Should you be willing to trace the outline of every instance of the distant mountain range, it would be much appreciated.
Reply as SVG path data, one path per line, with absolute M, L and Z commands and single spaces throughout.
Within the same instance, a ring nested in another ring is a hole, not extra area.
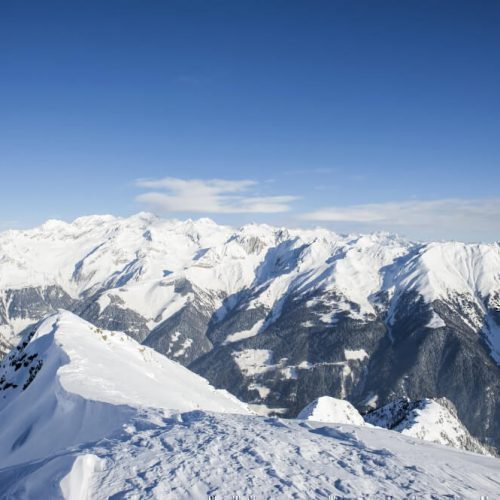
M 472 435 L 498 449 L 500 445 L 500 244 L 414 243 L 389 234 L 339 235 L 324 229 L 295 230 L 250 224 L 239 229 L 219 225 L 207 219 L 180 221 L 162 220 L 144 212 L 129 218 L 94 216 L 80 218 L 70 224 L 52 220 L 35 229 L 23 231 L 7 231 L 0 234 L 0 346 L 5 354 L 34 323 L 63 307 L 102 329 L 126 332 L 130 337 L 199 373 L 217 387 L 227 389 L 258 412 L 294 417 L 311 401 L 325 395 L 348 400 L 363 414 L 403 397 L 413 401 L 429 398 L 447 398 Z

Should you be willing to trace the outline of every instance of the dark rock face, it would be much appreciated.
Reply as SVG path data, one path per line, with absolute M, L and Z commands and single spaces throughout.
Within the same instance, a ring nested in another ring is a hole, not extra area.
M 413 295 L 403 297 L 390 332 L 393 341 L 386 337 L 371 358 L 368 368 L 370 374 L 365 390 L 370 393 L 379 395 L 378 404 L 382 405 L 398 397 L 405 397 L 414 400 L 430 397 L 446 397 L 454 403 L 459 417 L 472 434 L 497 447 L 500 445 L 500 369 L 491 357 L 487 346 L 480 333 L 471 328 L 460 315 L 460 310 L 452 304 L 437 300 L 430 306 L 444 318 L 445 325 L 439 328 L 426 328 L 430 312 L 421 299 Z M 353 403 L 362 404 L 362 399 L 353 398 Z
M 59 309 L 66 309 L 71 310 L 78 303 L 60 287 L 56 285 L 43 287 L 28 287 L 17 289 L 8 289 L 4 291 L 3 300 L 0 300 L 0 327 L 4 326 L 9 330 L 11 329 L 10 325 L 12 321 L 23 320 L 29 324 L 38 322 L 41 319 L 55 312 Z M 0 335 L 0 358 L 8 352 L 13 346 Z
M 385 326 L 381 320 L 365 323 L 354 320 L 345 315 L 332 324 L 326 324 L 318 320 L 318 315 L 324 312 L 325 305 L 307 306 L 314 296 L 296 297 L 290 296 L 282 305 L 281 314 L 276 318 L 272 317 L 272 311 L 258 310 L 237 309 L 213 327 L 208 335 L 220 342 L 209 352 L 189 365 L 190 368 L 208 378 L 212 383 L 226 388 L 244 400 L 257 404 L 264 403 L 271 408 L 284 409 L 285 416 L 294 416 L 313 399 L 326 394 L 340 398 L 365 394 L 368 356 L 374 351 L 380 341 L 386 334 Z M 269 351 L 271 358 L 267 366 L 248 376 L 241 372 L 236 361 L 240 352 Z M 248 320 L 251 315 L 254 323 L 259 319 L 265 320 L 261 331 L 254 336 L 224 345 L 221 340 L 228 337 L 227 333 L 247 330 L 252 322 Z M 365 351 L 367 357 L 362 359 L 346 359 L 344 351 Z M 260 386 L 269 389 L 264 399 L 254 386 Z
M 204 376 L 217 386 L 226 388 L 245 401 L 266 406 L 285 416 L 293 417 L 312 400 L 325 394 L 350 400 L 362 411 L 367 409 L 366 402 L 376 394 L 378 407 L 400 397 L 416 400 L 428 397 L 446 397 L 456 406 L 458 416 L 474 436 L 498 448 L 500 444 L 500 368 L 491 357 L 489 349 L 480 332 L 470 326 L 469 321 L 476 308 L 465 296 L 449 302 L 437 301 L 428 306 L 418 294 L 407 294 L 400 297 L 391 322 L 387 321 L 383 311 L 370 321 L 353 320 L 347 315 L 337 316 L 333 324 L 318 322 L 318 315 L 324 312 L 324 306 L 307 307 L 307 303 L 313 297 L 299 298 L 291 297 L 284 303 L 279 317 L 262 328 L 259 335 L 224 345 L 220 342 L 223 336 L 209 332 L 219 343 L 210 351 L 189 365 L 191 369 Z M 271 357 L 266 366 L 254 373 L 247 373 L 238 366 L 238 353 L 248 352 L 250 356 L 263 350 L 269 352 Z M 236 311 L 216 326 L 217 333 L 248 329 L 248 310 Z M 444 319 L 442 327 L 428 326 L 435 311 Z M 363 352 L 367 355 L 346 359 L 348 352 Z M 462 316 L 465 309 L 467 317 Z
M 145 318 L 136 312 L 130 309 L 125 307 L 123 302 L 118 296 L 109 295 L 109 304 L 101 310 L 98 302 L 99 294 L 88 300 L 85 300 L 74 308 L 72 312 L 76 313 L 84 319 L 103 329 L 121 331 L 126 333 L 137 341 L 142 342 L 147 336 L 149 332 Z
M 36 352 L 27 352 L 26 349 L 29 345 L 31 339 L 35 333 L 35 329 L 30 329 L 23 337 L 23 341 L 19 344 L 10 353 L 0 364 L 0 396 L 5 391 L 9 389 L 17 389 L 22 392 L 29 387 L 44 364 Z
M 178 280 L 175 284 L 174 292 L 186 298 L 185 306 L 154 328 L 149 334 L 143 343 L 148 346 L 186 366 L 212 349 L 213 345 L 208 335 L 209 325 L 214 313 L 217 296 L 194 288 L 188 280 Z
M 45 287 L 30 287 L 19 289 L 9 289 L 5 291 L 5 304 L 8 304 L 4 311 L 0 312 L 0 316 L 5 321 L 7 317 L 11 319 L 30 319 L 34 317 L 35 321 L 56 311 L 60 308 L 66 309 L 70 309 L 74 306 L 75 302 L 60 286 L 53 285 Z
M 210 315 L 199 301 L 193 301 L 184 306 L 182 309 L 152 330 L 145 340 L 144 344 L 173 359 L 185 365 L 201 356 L 213 347 L 206 335 L 207 327 L 210 319 Z

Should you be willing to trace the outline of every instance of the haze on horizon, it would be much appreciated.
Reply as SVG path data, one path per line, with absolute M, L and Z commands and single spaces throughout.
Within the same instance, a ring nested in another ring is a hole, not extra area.
M 74 1 L 5 1 L 0 8 L 0 163 L 1 174 L 0 229 L 32 227 L 52 217 L 70 220 L 82 215 L 109 213 L 124 216 L 146 209 L 164 217 L 210 217 L 217 222 L 238 225 L 253 221 L 297 227 L 322 225 L 339 232 L 391 231 L 416 239 L 500 241 L 500 57 L 500 4 L 496 1 L 324 1 L 216 2 Z

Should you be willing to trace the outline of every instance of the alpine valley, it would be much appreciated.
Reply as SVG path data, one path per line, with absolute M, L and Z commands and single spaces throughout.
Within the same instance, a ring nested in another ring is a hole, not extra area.
M 181 221 L 163 220 L 144 212 L 131 217 L 85 216 L 70 223 L 52 220 L 33 230 L 13 230 L 0 233 L 0 344 L 3 355 L 41 329 L 38 348 L 49 349 L 43 342 L 55 323 L 81 321 L 100 332 L 124 332 L 152 358 L 163 355 L 204 377 L 216 388 L 226 390 L 248 406 L 222 392 L 208 405 L 204 380 L 189 405 L 172 405 L 179 411 L 229 411 L 240 416 L 224 421 L 229 417 L 191 413 L 181 417 L 135 416 L 135 426 L 150 434 L 165 424 L 180 435 L 186 425 L 197 427 L 207 418 L 212 429 L 252 428 L 253 412 L 263 415 L 254 432 L 278 433 L 286 450 L 293 443 L 269 416 L 296 417 L 309 403 L 324 396 L 349 401 L 368 422 L 405 433 L 420 411 L 436 417 L 443 410 L 460 434 L 460 443 L 474 451 L 500 449 L 500 245 L 450 242 L 415 243 L 390 234 L 340 235 L 324 229 L 296 230 L 249 224 L 237 230 L 206 219 Z M 141 373 L 133 367 L 122 376 L 131 379 L 149 377 L 153 394 L 163 385 L 162 378 L 152 370 Z M 50 400 L 61 390 L 59 381 L 47 382 L 48 396 L 39 395 L 40 412 L 56 411 Z M 90 381 L 89 390 L 73 401 L 86 414 L 106 414 L 104 407 L 91 412 L 85 398 L 96 400 Z M 41 457 L 24 456 L 20 443 L 30 439 L 29 432 L 16 444 L 6 466 Z M 290 422 L 304 442 L 329 432 Z M 118 398 L 115 420 L 120 423 L 129 413 L 129 402 Z M 367 442 L 380 440 L 378 433 L 390 433 L 367 426 L 361 431 Z M 106 433 L 95 434 L 90 422 L 84 439 L 95 441 Z M 33 326 L 54 313 L 64 315 L 44 326 Z M 93 460 L 91 470 L 101 470 L 89 451 L 79 466 Z M 35 356 L 28 363 L 35 381 L 39 376 Z M 69 369 L 64 386 L 71 387 L 77 384 Z M 177 375 L 198 387 L 195 375 Z M 168 401 L 142 405 L 169 408 Z M 356 439 L 344 432 L 336 438 L 346 441 Z M 1 384 L 20 385 L 7 375 Z M 23 370 L 31 354 L 17 362 Z M 43 456 L 57 452 L 47 444 Z M 130 355 L 117 349 L 114 359 Z M 366 459 L 389 460 L 375 453 Z M 117 440 L 115 453 L 124 453 Z M 77 444 L 69 440 L 63 447 Z

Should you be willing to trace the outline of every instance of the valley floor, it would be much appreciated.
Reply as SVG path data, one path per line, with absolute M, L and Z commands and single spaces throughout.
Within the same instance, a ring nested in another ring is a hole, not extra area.
M 249 497 L 261 498 L 354 497 L 366 496 L 378 498 L 386 495 L 427 497 L 448 495 L 469 498 L 479 498 L 482 494 L 494 498 L 500 490 L 500 460 L 412 439 L 394 432 L 366 427 L 323 424 L 244 415 L 227 415 L 195 411 L 175 414 L 160 410 L 143 410 L 120 431 L 99 441 L 61 452 L 47 459 L 18 465 L 0 470 L 0 498 L 7 498 L 133 499 L 204 498 L 212 494 L 217 498 Z

